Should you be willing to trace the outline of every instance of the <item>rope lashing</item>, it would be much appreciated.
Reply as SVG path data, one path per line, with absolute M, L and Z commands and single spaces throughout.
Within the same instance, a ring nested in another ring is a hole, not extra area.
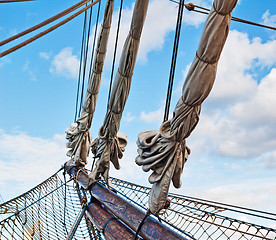
M 137 240 L 138 236 L 139 233 L 143 225 L 146 220 L 150 215 L 151 214 L 150 210 L 147 210 L 146 214 L 140 223 L 136 231 L 134 238 L 134 240 Z
M 119 219 L 117 217 L 113 217 L 109 219 L 108 219 L 103 226 L 102 231 L 103 235 L 107 226 L 111 221 Z

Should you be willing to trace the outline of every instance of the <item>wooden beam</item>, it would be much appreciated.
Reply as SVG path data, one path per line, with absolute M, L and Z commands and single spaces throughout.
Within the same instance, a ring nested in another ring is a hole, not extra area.
M 76 169 L 71 169 L 70 174 L 75 177 L 78 183 L 84 188 L 89 190 L 92 196 L 96 199 L 113 214 L 125 224 L 135 232 L 136 232 L 140 223 L 144 217 L 145 213 L 133 205 L 126 201 L 121 197 L 117 194 L 106 188 L 97 183 L 95 183 L 89 186 L 89 179 L 88 175 L 84 170 Z M 141 229 L 139 234 L 143 239 L 156 240 L 156 239 L 163 240 L 167 239 L 174 240 L 187 240 L 187 239 L 173 231 L 172 229 L 166 226 L 155 219 L 153 217 L 149 216 L 144 223 Z

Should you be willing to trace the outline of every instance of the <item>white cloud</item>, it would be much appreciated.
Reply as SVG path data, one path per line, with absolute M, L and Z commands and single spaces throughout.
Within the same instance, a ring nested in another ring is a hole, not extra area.
M 208 16 L 200 13 L 189 11 L 185 9 L 184 12 L 183 17 L 183 21 L 185 25 L 197 27 L 205 21 L 207 17 Z M 211 8 L 211 1 L 195 0 L 193 2 L 194 6 L 195 5 L 203 7 L 209 9 Z
M 158 110 L 146 113 L 147 112 L 142 111 L 140 115 L 140 119 L 145 122 L 148 123 L 160 123 L 161 125 L 164 115 L 164 110 L 163 108 L 159 108 Z
M 59 169 L 63 163 L 69 159 L 66 157 L 65 138 L 63 135 L 56 135 L 50 139 L 46 139 L 30 136 L 25 133 L 16 133 L 10 134 L 6 133 L 2 130 L 0 133 L 0 152 L 1 156 L 0 165 L 1 172 L 0 177 L 0 185 L 2 190 L 1 194 L 7 201 L 7 197 L 14 197 L 14 194 L 22 193 L 28 190 L 47 178 Z M 10 187 L 11 181 L 16 182 L 12 190 Z
M 123 121 L 130 122 L 134 121 L 136 117 L 129 112 L 127 112 L 123 117 Z
M 143 62 L 147 60 L 147 56 L 149 52 L 158 50 L 162 49 L 165 42 L 167 36 L 170 32 L 174 31 L 176 22 L 177 14 L 177 4 L 164 0 L 154 0 L 150 2 L 147 15 L 142 33 L 138 56 L 138 60 L 143 61 Z M 122 11 L 122 17 L 120 27 L 120 31 L 118 43 L 117 54 L 117 63 L 121 54 L 122 48 L 129 31 L 132 15 L 134 3 L 131 8 L 124 8 Z M 108 45 L 108 49 L 106 57 L 106 64 L 110 65 L 112 62 L 114 49 L 114 45 L 117 28 L 118 16 L 118 11 L 115 11 L 113 15 L 112 23 Z M 200 24 L 204 21 L 205 17 L 200 15 L 201 14 L 188 13 L 185 11 L 183 20 L 186 25 L 198 26 Z M 90 40 L 90 45 L 91 47 L 93 42 L 93 38 L 91 35 Z M 206 6 L 203 1 L 197 1 L 202 5 Z
M 3 59 L 2 58 L 0 64 L 0 68 L 7 64 L 11 64 L 11 60 L 7 57 Z
M 262 18 L 262 23 L 265 25 L 274 26 L 275 28 L 276 24 L 276 15 L 271 15 L 268 9 L 263 15 Z
M 28 73 L 29 76 L 32 81 L 36 81 L 37 79 L 33 71 L 32 69 L 31 71 L 30 64 L 29 60 L 26 60 L 26 61 L 22 69 L 23 69 L 24 72 Z
M 264 210 L 268 209 L 269 211 L 274 210 L 275 203 L 276 199 L 272 196 L 276 196 L 276 179 L 272 177 L 273 178 L 258 178 L 245 180 L 238 183 L 229 184 L 225 185 L 222 184 L 214 188 L 201 189 L 191 190 L 191 195 L 196 196 L 207 199 L 230 204 L 238 205 L 250 208 L 255 208 Z
M 261 166 L 275 166 L 276 126 L 276 114 L 274 110 L 276 107 L 276 82 L 274 81 L 276 77 L 276 60 L 273 55 L 276 50 L 276 40 L 264 42 L 259 38 L 255 38 L 250 40 L 247 34 L 235 31 L 231 31 L 223 52 L 221 60 L 219 64 L 217 77 L 211 93 L 203 105 L 199 124 L 192 135 L 189 141 L 193 145 L 192 150 L 198 154 L 205 151 L 218 156 L 222 156 L 234 158 L 250 158 L 259 159 Z
M 39 52 L 39 55 L 42 59 L 49 60 L 52 54 L 53 53 L 43 52 Z
M 73 51 L 73 49 L 69 47 L 65 47 L 67 48 L 63 48 L 57 55 L 55 55 L 53 60 L 51 64 L 50 72 L 53 73 L 67 77 L 72 78 L 77 78 L 78 75 L 79 63 L 78 57 L 72 53 Z

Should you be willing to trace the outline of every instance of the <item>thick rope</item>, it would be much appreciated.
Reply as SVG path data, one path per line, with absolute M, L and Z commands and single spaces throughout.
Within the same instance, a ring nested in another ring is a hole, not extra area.
M 102 0 L 96 0 L 96 1 L 88 5 L 79 11 L 62 21 L 46 30 L 25 41 L 5 51 L 1 53 L 0 52 L 0 57 L 6 56 L 7 55 L 13 52 L 30 43 L 45 35 L 63 25 L 79 15 L 88 9 L 96 4 Z
M 58 19 L 68 14 L 84 5 L 86 3 L 90 1 L 91 0 L 82 0 L 76 4 L 57 14 L 54 16 L 34 26 L 19 33 L 11 37 L 0 42 L 0 46 L 1 46 L 14 40 L 18 38 L 36 30 Z

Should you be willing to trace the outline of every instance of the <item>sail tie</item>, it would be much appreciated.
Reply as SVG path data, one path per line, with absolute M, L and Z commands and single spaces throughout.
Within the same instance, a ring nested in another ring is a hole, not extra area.
M 200 61 L 205 63 L 208 64 L 215 64 L 217 61 L 218 63 L 219 57 L 216 59 L 212 61 L 210 60 L 211 61 L 205 60 L 201 57 L 199 56 L 197 50 L 196 52 L 196 56 Z

